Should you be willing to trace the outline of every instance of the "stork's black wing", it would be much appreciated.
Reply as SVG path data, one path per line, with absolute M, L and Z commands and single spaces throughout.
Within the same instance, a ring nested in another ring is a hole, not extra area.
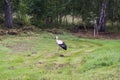
M 58 45 L 65 50 L 67 50 L 67 46 L 64 42 L 61 44 Z

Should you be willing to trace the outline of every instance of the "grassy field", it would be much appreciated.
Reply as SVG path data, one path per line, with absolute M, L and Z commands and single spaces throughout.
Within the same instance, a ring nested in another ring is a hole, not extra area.
M 11 35 L 2 36 L 0 42 L 0 80 L 120 80 L 120 40 L 107 40 L 93 39 L 89 39 L 79 38 L 66 33 L 62 35 L 58 35 L 60 39 L 61 39 L 66 43 L 68 47 L 67 51 L 62 50 L 58 50 L 58 47 L 55 41 L 55 35 L 50 33 L 45 32 L 41 32 L 41 33 L 32 34 L 28 35 L 10 36 Z M 62 57 L 58 55 L 60 55 L 65 55 Z

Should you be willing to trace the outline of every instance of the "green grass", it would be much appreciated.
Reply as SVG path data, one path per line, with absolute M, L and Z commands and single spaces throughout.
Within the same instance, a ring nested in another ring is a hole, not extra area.
M 0 80 L 118 80 L 120 79 L 119 74 L 120 76 L 120 40 L 110 40 L 90 39 L 78 38 L 67 33 L 66 33 L 62 35 L 58 35 L 60 39 L 61 39 L 67 43 L 68 49 L 67 51 L 62 50 L 58 50 L 58 47 L 55 41 L 55 35 L 50 33 L 42 32 L 38 34 L 25 35 L 17 36 L 3 36 L 1 41 L 0 42 Z M 59 54 L 65 55 L 63 56 L 65 57 L 60 57 Z

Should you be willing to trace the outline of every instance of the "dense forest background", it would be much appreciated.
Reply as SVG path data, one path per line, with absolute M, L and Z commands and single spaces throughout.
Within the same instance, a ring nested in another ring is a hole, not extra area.
M 102 31 L 117 31 L 117 33 L 120 29 L 120 0 L 1 0 L 0 3 L 0 27 L 3 28 L 19 28 L 24 26 L 35 25 L 36 27 L 43 28 L 50 28 L 54 27 L 59 28 L 59 27 L 64 28 L 72 26 L 79 26 L 88 27 L 93 26 L 94 22 L 94 20 L 96 20 L 99 27 L 99 29 L 103 27 L 104 30 Z M 103 25 L 100 25 L 100 18 L 103 19 Z M 103 15 L 104 17 L 101 16 Z M 103 11 L 104 9 L 104 13 Z M 106 6 L 103 6 L 104 5 Z

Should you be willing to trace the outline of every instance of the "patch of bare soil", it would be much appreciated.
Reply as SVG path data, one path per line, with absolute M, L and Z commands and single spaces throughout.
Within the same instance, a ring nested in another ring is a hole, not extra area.
M 32 45 L 27 43 L 21 42 L 18 43 L 14 45 L 6 45 L 6 47 L 10 48 L 12 50 L 11 53 L 23 53 L 27 51 L 31 51 L 32 47 L 31 48 Z
M 88 38 L 92 38 L 105 39 L 120 39 L 120 32 L 102 32 L 97 35 L 94 36 L 94 34 L 93 30 L 88 30 L 90 31 L 85 32 L 87 31 L 79 31 L 75 33 L 72 32 L 72 34 L 79 37 Z
M 46 68 L 48 70 L 55 70 L 61 68 L 63 68 L 70 65 L 69 63 L 60 64 L 54 63 L 52 65 L 48 67 L 47 65 Z
M 56 53 L 45 53 L 43 56 L 47 58 L 51 58 L 51 57 L 55 56 Z

